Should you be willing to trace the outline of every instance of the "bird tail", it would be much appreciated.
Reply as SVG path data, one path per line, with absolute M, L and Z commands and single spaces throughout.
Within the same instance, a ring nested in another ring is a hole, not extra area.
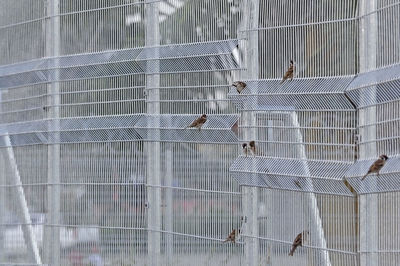
M 282 81 L 278 84 L 282 84 L 285 80 L 286 79 L 282 79 Z
M 364 175 L 361 179 L 362 180 L 364 180 L 369 173 L 368 171 L 368 173 Z
M 288 255 L 291 256 L 293 256 L 294 252 L 296 248 L 296 246 L 292 246 L 292 247 Z

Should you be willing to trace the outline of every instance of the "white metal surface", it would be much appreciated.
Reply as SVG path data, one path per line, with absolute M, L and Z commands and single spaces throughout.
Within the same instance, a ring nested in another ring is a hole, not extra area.
M 399 259 L 398 220 L 400 137 L 398 132 L 400 117 L 399 71 L 400 67 L 399 36 L 400 1 L 396 0 L 359 1 L 257 0 L 97 0 L 1 0 L 0 5 L 0 148 L 2 152 L 0 193 L 2 217 L 0 221 L 0 265 L 32 264 L 30 253 L 40 251 L 44 262 L 53 265 L 312 265 L 393 265 Z M 374 174 L 361 181 L 360 177 L 381 153 L 390 157 L 379 176 Z M 40 213 L 40 222 L 20 219 L 21 205 L 13 199 L 15 191 L 22 191 L 31 218 Z M 311 235 L 291 257 L 288 253 L 296 234 L 310 228 Z M 291 58 L 296 64 L 294 80 L 279 84 Z M 23 228 L 30 227 L 37 236 L 37 250 L 23 236 Z M 241 144 L 255 139 L 257 150 L 256 155 L 242 153 Z M 201 130 L 186 127 L 203 113 L 209 118 Z M 231 230 L 242 228 L 237 243 L 224 242 Z M 248 86 L 239 94 L 231 84 L 239 80 L 246 82 Z M 14 165 L 18 168 L 21 184 L 12 183 Z M 11 149 L 14 154 L 14 164 L 8 162 L 6 154 Z
M 34 263 L 39 265 L 43 263 L 39 252 L 38 243 L 33 229 L 31 225 L 31 218 L 28 207 L 26 199 L 22 185 L 21 178 L 15 158 L 12 146 L 11 145 L 10 138 L 7 136 L 3 136 L 4 140 L 8 147 L 6 151 L 8 162 L 13 173 L 11 184 L 13 184 L 15 189 L 14 194 L 15 200 L 18 206 L 19 214 L 22 218 L 24 224 L 22 227 L 23 237 L 27 246 L 27 250 L 30 258 L 30 263 Z M 5 237 L 3 240 L 7 240 Z

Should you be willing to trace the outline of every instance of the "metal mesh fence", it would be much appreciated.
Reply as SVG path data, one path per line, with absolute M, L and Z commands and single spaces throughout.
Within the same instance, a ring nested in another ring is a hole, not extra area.
M 400 165 L 399 14 L 400 2 L 396 0 L 296 1 L 266 0 L 96 0 L 0 0 L 0 265 L 365 265 L 396 265 L 399 258 L 398 219 Z M 389 157 L 383 167 L 361 179 L 382 153 Z M 204 113 L 208 116 L 202 128 L 187 127 Z M 281 80 L 292 59 L 294 64 L 293 79 Z M 297 235 L 302 237 L 292 257 L 288 255 Z M 231 84 L 240 80 L 247 84 L 240 92 Z M 250 149 L 250 142 L 255 140 L 255 152 Z

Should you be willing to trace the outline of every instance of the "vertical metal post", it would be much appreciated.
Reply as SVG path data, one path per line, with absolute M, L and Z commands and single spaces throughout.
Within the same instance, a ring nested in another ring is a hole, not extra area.
M 149 265 L 160 265 L 161 221 L 161 195 L 160 156 L 160 142 L 146 142 L 147 160 L 147 183 L 149 186 L 147 187 L 149 206 L 148 216 L 148 243 Z M 160 83 L 159 70 L 158 71 L 159 66 L 158 61 L 151 62 L 147 61 L 146 74 L 146 88 L 152 88 L 147 95 L 149 102 L 147 104 L 147 113 L 150 115 L 160 114 L 159 96 L 159 92 L 158 88 Z M 145 46 L 148 47 L 157 46 L 160 44 L 158 3 L 151 0 L 146 0 L 145 9 L 145 26 L 146 30 L 145 35 Z M 158 139 L 160 133 L 153 129 L 153 139 Z M 158 52 L 157 48 L 154 48 L 155 54 L 151 56 L 154 58 L 158 58 Z
M 1 148 L 0 151 L 0 213 L 4 215 L 0 215 L 0 223 L 3 224 L 5 223 L 6 213 L 6 201 L 7 199 L 5 194 L 6 190 L 6 170 L 5 157 L 3 154 L 3 149 L 5 148 Z M 5 261 L 4 242 L 4 240 L 5 226 L 1 226 L 0 229 L 0 262 L 1 262 Z M 0 90 L 0 113 L 2 110 L 2 106 L 1 101 L 2 97 L 2 93 Z
M 259 189 L 258 187 L 243 187 L 243 206 L 244 216 L 248 219 L 244 228 L 244 233 L 253 237 L 245 239 L 245 255 L 246 265 L 253 266 L 259 265 L 259 239 L 255 237 L 259 237 L 258 222 L 258 211 Z M 245 54 L 244 58 L 247 69 L 243 74 L 243 79 L 258 79 L 259 66 L 258 45 L 258 30 L 254 30 L 252 31 L 244 31 L 249 34 L 247 40 L 243 42 L 244 46 Z M 244 3 L 243 10 L 244 30 L 258 28 L 259 16 L 259 0 L 248 0 Z M 252 127 L 256 126 L 257 122 L 255 112 L 247 112 L 242 115 L 244 120 L 250 127 L 244 133 L 244 138 L 247 140 L 257 140 L 257 132 Z M 257 88 L 253 87 L 251 93 L 252 94 L 257 94 Z M 256 110 L 257 106 L 252 106 L 250 110 Z M 256 171 L 255 159 L 253 165 L 254 171 Z
M 53 265 L 60 265 L 60 230 L 58 226 L 53 225 L 60 225 L 60 154 L 59 135 L 59 122 L 60 112 L 59 108 L 60 102 L 58 78 L 59 73 L 56 67 L 52 77 L 48 77 L 53 81 L 47 87 L 48 95 L 48 115 L 49 123 L 48 130 L 53 131 L 54 136 L 53 140 L 55 144 L 48 144 L 48 174 L 47 199 L 47 211 L 46 224 L 44 232 L 44 260 L 46 264 Z M 46 29 L 46 57 L 54 57 L 57 66 L 57 58 L 60 54 L 60 33 L 59 0 L 48 0 L 46 3 L 46 14 L 48 18 L 45 25 Z
M 359 195 L 359 233 L 360 265 L 378 265 L 378 245 L 379 239 L 377 215 L 378 217 L 378 198 L 376 194 Z M 361 0 L 359 4 L 360 24 L 359 49 L 359 58 L 360 72 L 364 72 L 376 68 L 377 23 L 377 14 L 372 12 L 377 9 L 377 0 Z M 360 129 L 361 142 L 376 139 L 376 106 L 370 106 L 359 110 L 359 126 L 368 124 L 373 126 L 364 127 Z M 360 146 L 360 159 L 374 158 L 378 155 L 376 149 L 376 142 L 369 142 Z M 361 95 L 361 101 L 363 104 L 364 99 L 370 101 L 372 96 L 376 100 L 376 90 L 372 92 L 368 91 L 365 95 Z M 374 178 L 367 181 L 372 182 L 376 181 Z M 367 16 L 363 15 L 370 14 Z
M 165 213 L 165 231 L 173 231 L 173 218 L 172 214 L 173 210 L 173 189 L 167 188 L 165 191 L 165 202 L 166 206 Z M 171 148 L 172 144 L 167 144 L 165 153 L 166 167 L 165 184 L 168 188 L 173 186 L 173 153 Z M 169 233 L 165 236 L 166 247 L 167 265 L 172 266 L 173 264 L 172 260 L 173 252 L 173 235 Z
M 15 199 L 18 205 L 18 209 L 23 220 L 23 225 L 21 226 L 24 238 L 27 248 L 29 256 L 35 264 L 41 264 L 41 259 L 36 239 L 32 228 L 30 215 L 23 188 L 19 172 L 15 158 L 12 145 L 9 136 L 3 136 L 6 147 L 9 165 L 12 171 L 11 183 L 15 189 Z
M 318 206 L 316 197 L 314 193 L 306 193 L 308 206 L 310 208 L 311 218 L 310 225 L 311 223 L 311 228 L 307 229 L 310 231 L 310 237 L 318 246 L 323 248 L 318 254 L 317 263 L 322 265 L 331 266 L 331 260 L 330 262 L 329 252 L 325 249 L 327 248 L 327 244 L 325 239 L 323 227 Z M 300 126 L 296 112 L 291 112 L 291 116 L 293 127 L 296 128 L 296 143 L 303 143 L 303 138 L 300 130 Z M 299 153 L 299 157 L 303 160 L 303 165 L 305 172 L 306 176 L 310 176 L 309 168 L 306 159 L 307 161 L 306 151 L 304 145 L 300 145 L 298 153 Z M 307 178 L 307 187 L 313 189 L 313 185 L 311 180 Z

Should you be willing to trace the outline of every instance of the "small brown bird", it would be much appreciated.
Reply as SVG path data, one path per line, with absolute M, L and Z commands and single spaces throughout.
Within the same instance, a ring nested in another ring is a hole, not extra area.
M 251 152 L 252 150 L 253 156 L 255 156 L 256 150 L 255 141 L 250 141 L 249 144 Z
M 379 176 L 379 172 L 384 165 L 385 165 L 386 161 L 387 159 L 388 161 L 388 156 L 387 156 L 384 154 L 382 154 L 370 167 L 367 173 L 363 176 L 361 180 L 364 180 L 368 174 L 369 175 L 371 173 L 377 173 L 378 177 Z
M 286 80 L 289 78 L 291 79 L 289 80 L 293 80 L 293 79 L 295 68 L 293 60 L 290 60 L 290 65 L 288 69 L 284 75 L 282 81 L 279 83 L 281 84 Z
M 207 118 L 206 114 L 203 114 L 202 116 L 194 120 L 191 124 L 192 125 L 190 125 L 185 128 L 190 128 L 195 127 L 199 129 L 200 130 L 201 128 L 207 120 Z
M 240 232 L 240 229 L 236 230 L 237 229 L 233 229 L 231 233 L 229 235 L 225 241 L 223 241 L 223 243 L 231 241 L 229 242 L 237 243 L 235 242 L 237 237 Z
M 248 148 L 246 143 L 243 143 L 242 146 L 243 152 L 246 156 L 247 158 L 248 152 Z
M 246 88 L 247 84 L 241 81 L 237 81 L 233 83 L 232 86 L 236 87 L 237 91 L 239 94 Z
M 300 233 L 296 236 L 296 237 L 292 245 L 291 251 L 289 252 L 289 256 L 293 256 L 293 255 L 295 251 L 298 246 L 302 246 L 304 239 L 305 241 L 306 236 L 308 233 L 308 231 L 304 231 Z
M 301 184 L 299 180 L 295 180 L 294 183 L 295 183 L 297 187 L 301 189 L 301 187 L 302 189 Z

